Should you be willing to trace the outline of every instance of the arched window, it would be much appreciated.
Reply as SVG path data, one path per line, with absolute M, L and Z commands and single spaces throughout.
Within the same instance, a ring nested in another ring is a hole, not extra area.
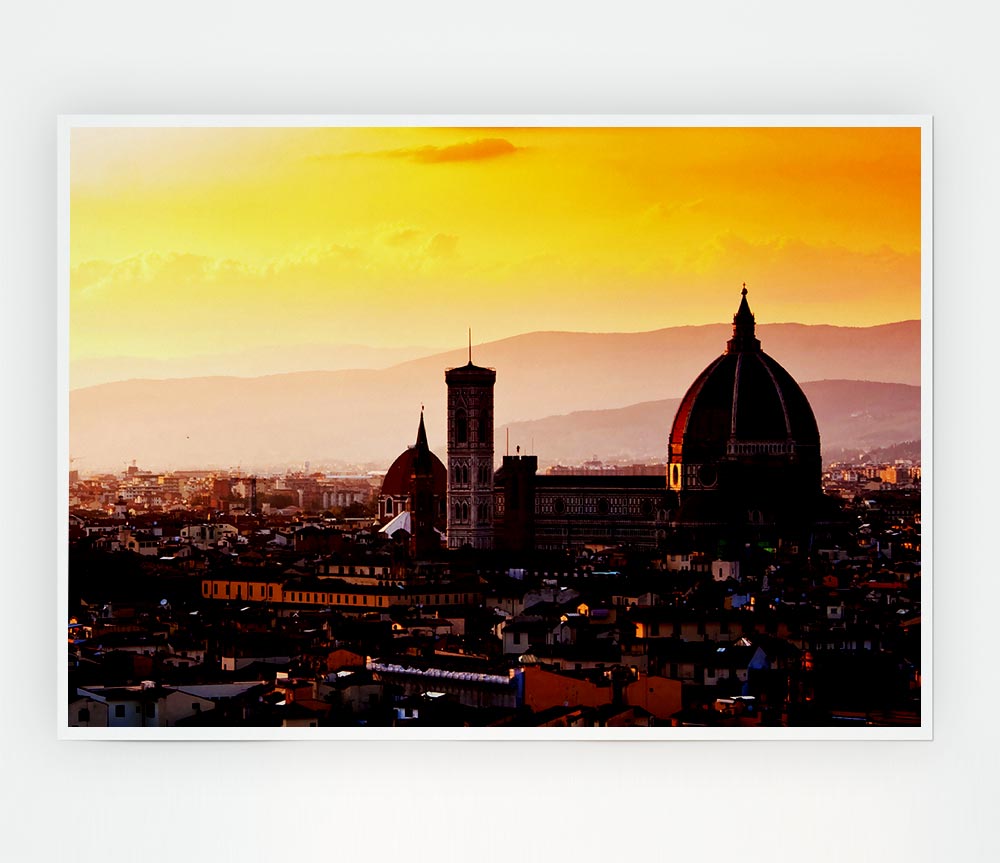
M 455 412 L 455 434 L 456 442 L 460 444 L 464 444 L 468 442 L 468 423 L 466 411 L 460 408 Z
M 461 505 L 461 512 L 462 510 L 461 520 L 464 522 L 468 522 L 469 518 L 469 508 L 468 503 L 464 502 Z
M 385 515 L 389 516 L 393 515 L 393 502 L 391 498 L 387 498 L 385 502 Z
M 481 412 L 478 418 L 477 439 L 480 444 L 487 443 L 490 439 L 490 418 L 488 412 Z
M 463 465 L 461 470 L 462 472 L 462 484 L 467 485 L 469 484 L 469 469 L 467 465 Z

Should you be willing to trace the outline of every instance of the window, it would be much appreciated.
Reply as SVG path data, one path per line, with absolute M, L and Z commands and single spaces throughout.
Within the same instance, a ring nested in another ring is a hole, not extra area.
M 78 722 L 89 722 L 90 718 L 90 714 L 89 709 L 83 708 L 78 711 Z
M 118 718 L 124 718 L 125 714 L 125 705 L 115 705 L 115 716 Z
M 468 442 L 468 423 L 466 411 L 463 409 L 458 409 L 455 414 L 455 438 L 457 443 L 464 444 Z
M 490 438 L 489 425 L 489 416 L 488 412 L 483 412 L 479 414 L 478 423 L 478 433 L 477 437 L 480 444 L 489 442 Z

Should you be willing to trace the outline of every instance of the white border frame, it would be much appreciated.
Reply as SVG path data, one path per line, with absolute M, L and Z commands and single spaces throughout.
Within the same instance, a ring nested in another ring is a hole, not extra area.
M 931 115 L 376 115 L 62 115 L 58 118 L 57 185 L 58 298 L 57 303 L 57 453 L 55 533 L 57 545 L 57 737 L 62 740 L 429 740 L 716 741 L 831 740 L 872 741 L 933 739 L 933 272 L 933 121 Z M 209 127 L 220 128 L 287 127 L 404 127 L 502 128 L 507 127 L 776 127 L 912 127 L 920 129 L 921 177 L 921 549 L 921 726 L 913 727 L 834 728 L 677 728 L 669 727 L 601 729 L 421 728 L 135 728 L 69 728 L 66 625 L 68 617 L 69 330 L 70 233 L 70 133 L 75 128 Z

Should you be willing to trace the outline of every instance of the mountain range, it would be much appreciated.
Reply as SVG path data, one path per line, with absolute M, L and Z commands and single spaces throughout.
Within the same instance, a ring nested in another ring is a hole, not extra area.
M 444 453 L 445 368 L 467 363 L 469 353 L 459 350 L 413 359 L 385 368 L 298 372 L 250 377 L 223 376 L 124 380 L 70 391 L 70 451 L 82 471 L 119 470 L 133 459 L 147 468 L 224 467 L 264 470 L 305 463 L 388 463 L 414 439 L 421 404 L 426 408 L 426 425 L 433 448 Z M 723 324 L 624 334 L 540 332 L 525 334 L 474 347 L 473 362 L 496 368 L 495 418 L 500 452 L 511 427 L 511 445 L 533 446 L 543 463 L 574 461 L 578 454 L 608 458 L 626 450 L 638 457 L 661 458 L 673 414 L 670 400 L 678 400 L 698 373 L 723 350 L 730 328 Z M 909 321 L 866 328 L 773 324 L 756 328 L 764 349 L 800 381 L 818 381 L 814 406 L 826 446 L 842 441 L 880 446 L 919 436 L 920 321 Z M 881 399 L 910 405 L 894 427 L 890 412 L 880 412 Z M 900 389 L 882 390 L 858 387 L 851 380 L 901 385 Z M 583 411 L 588 416 L 565 420 L 565 416 Z M 910 437 L 891 437 L 913 427 Z
M 564 464 L 578 464 L 595 457 L 605 461 L 665 461 L 670 430 L 680 399 L 669 399 L 642 403 L 614 410 L 583 411 L 526 422 L 513 423 L 498 430 L 497 449 L 506 446 L 506 432 L 509 427 L 511 441 L 520 443 L 524 452 L 534 451 L 547 463 L 553 459 L 542 454 L 557 453 Z M 802 388 L 809 400 L 821 432 L 821 447 L 826 458 L 854 455 L 897 442 L 920 439 L 920 388 L 908 385 L 862 381 L 826 380 L 802 383 Z
M 160 379 L 217 376 L 253 377 L 267 374 L 322 370 L 326 371 L 358 368 L 379 369 L 438 352 L 432 348 L 416 346 L 380 348 L 357 344 L 327 345 L 305 344 L 301 345 L 266 345 L 227 352 L 168 358 L 118 356 L 79 358 L 70 363 L 70 388 L 75 389 L 123 380 L 142 378 Z

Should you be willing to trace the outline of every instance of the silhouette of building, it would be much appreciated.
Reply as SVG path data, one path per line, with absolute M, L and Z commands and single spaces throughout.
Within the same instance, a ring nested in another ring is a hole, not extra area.
M 468 365 L 446 370 L 448 397 L 447 540 L 448 548 L 495 549 L 515 553 L 598 545 L 654 550 L 668 540 L 688 551 L 700 551 L 725 560 L 742 560 L 745 548 L 781 546 L 793 551 L 811 544 L 818 521 L 836 522 L 836 514 L 822 494 L 819 430 L 807 398 L 790 374 L 762 350 L 744 288 L 725 351 L 698 376 L 680 403 L 670 434 L 666 475 L 615 475 L 593 472 L 538 475 L 536 455 L 506 455 L 493 475 L 493 397 L 497 371 L 472 364 L 471 350 Z
M 790 374 L 762 350 L 755 333 L 755 321 L 743 287 L 741 304 L 733 320 L 733 334 L 724 351 L 694 381 L 681 401 L 670 432 L 668 462 L 668 487 L 679 496 L 679 506 L 671 523 L 693 542 L 721 554 L 727 551 L 717 544 L 728 543 L 730 553 L 748 543 L 806 542 L 822 501 L 820 439 L 817 424 L 807 398 Z
M 669 517 L 676 504 L 676 495 L 667 490 L 663 475 L 536 474 L 537 456 L 507 456 L 495 477 L 498 547 L 512 551 L 524 551 L 529 547 L 539 550 L 550 551 L 587 546 L 627 546 L 638 549 L 653 550 L 666 537 Z
M 411 555 L 418 560 L 426 559 L 434 556 L 440 548 L 435 522 L 443 496 L 435 490 L 434 467 L 440 462 L 429 449 L 424 423 L 423 410 L 421 413 L 417 438 L 414 448 L 411 478 L 412 497 L 411 522 L 412 526 L 410 546 Z
M 421 410 L 416 442 L 397 457 L 383 478 L 379 493 L 379 518 L 383 521 L 388 521 L 407 511 L 415 517 L 419 507 L 419 518 L 426 524 L 428 507 L 433 514 L 432 523 L 442 530 L 445 524 L 445 505 L 447 490 L 447 472 L 442 462 L 428 447 L 423 414 Z
M 446 370 L 448 425 L 447 439 L 448 459 L 447 545 L 453 549 L 469 546 L 474 549 L 488 550 L 494 548 L 494 486 L 493 482 L 494 454 L 493 400 L 496 370 L 473 365 L 470 346 L 468 365 Z

